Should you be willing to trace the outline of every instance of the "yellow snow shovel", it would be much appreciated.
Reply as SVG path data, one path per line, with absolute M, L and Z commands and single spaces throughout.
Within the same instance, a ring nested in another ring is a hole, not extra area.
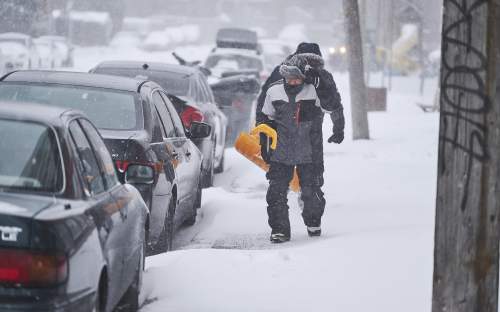
M 271 149 L 276 149 L 277 145 L 277 135 L 276 131 L 272 128 L 265 124 L 261 124 L 256 127 L 249 132 L 251 133 L 241 132 L 240 134 L 235 142 L 235 148 L 238 152 L 244 156 L 252 162 L 267 172 L 269 170 L 269 166 L 263 159 L 261 155 L 261 149 L 259 135 L 261 133 L 263 133 L 272 139 Z M 298 176 L 296 170 L 295 170 L 293 178 L 290 184 L 290 189 L 295 192 L 299 192 L 300 188 Z

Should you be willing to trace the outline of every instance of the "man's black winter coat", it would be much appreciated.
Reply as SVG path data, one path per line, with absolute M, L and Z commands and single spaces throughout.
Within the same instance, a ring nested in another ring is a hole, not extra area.
M 341 98 L 334 80 L 332 74 L 322 68 L 314 68 L 317 78 L 319 78 L 319 83 L 315 89 L 321 102 L 322 109 L 334 113 L 330 114 L 334 127 L 333 131 L 343 131 L 344 127 L 343 108 L 341 102 Z M 314 122 L 311 130 L 311 134 L 313 158 L 316 170 L 316 174 L 322 174 L 324 170 L 323 149 L 323 134 L 322 127 L 324 114 L 321 114 L 316 122 Z M 279 71 L 280 66 L 277 66 L 263 85 L 262 89 L 257 101 L 256 114 L 256 124 L 267 123 L 272 125 L 272 121 L 270 121 L 266 115 L 262 113 L 262 108 L 264 104 L 267 92 L 270 87 L 276 83 L 281 83 L 283 79 Z

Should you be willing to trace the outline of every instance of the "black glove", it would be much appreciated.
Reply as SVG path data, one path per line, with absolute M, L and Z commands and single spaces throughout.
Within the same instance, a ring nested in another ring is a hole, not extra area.
M 334 126 L 333 129 L 333 134 L 328 140 L 329 143 L 333 143 L 340 144 L 344 139 L 344 133 L 345 121 L 343 113 L 343 108 L 339 107 L 331 113 L 331 118 Z
M 305 83 L 314 85 L 316 89 L 317 88 L 318 88 L 320 84 L 320 75 L 318 70 L 308 65 L 305 70 L 305 75 L 306 77 L 304 81 L 305 81 Z
M 330 138 L 328 139 L 328 143 L 334 143 L 339 144 L 343 142 L 344 138 L 344 132 L 343 130 L 341 131 L 334 131 L 334 132 Z
M 270 161 L 272 153 L 271 145 L 272 141 L 266 134 L 262 133 L 260 133 L 260 137 L 261 155 L 262 159 L 268 164 L 270 163 Z

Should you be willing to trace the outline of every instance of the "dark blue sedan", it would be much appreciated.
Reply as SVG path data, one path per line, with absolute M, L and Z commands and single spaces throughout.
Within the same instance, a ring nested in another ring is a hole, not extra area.
M 145 226 L 148 221 L 148 209 L 137 189 L 127 184 L 121 184 L 117 178 L 111 157 L 97 130 L 84 115 L 73 110 L 50 107 L 0 103 L 0 311 L 110 311 L 116 307 L 121 307 L 120 311 L 137 311 L 142 280 L 146 242 Z M 130 175 L 129 180 L 138 179 L 147 182 L 148 173 L 136 169 L 137 178 Z

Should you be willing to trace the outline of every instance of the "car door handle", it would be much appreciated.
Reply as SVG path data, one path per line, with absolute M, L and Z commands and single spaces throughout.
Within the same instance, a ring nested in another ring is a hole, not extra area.
M 187 151 L 186 154 L 187 157 L 190 157 L 192 155 L 191 152 Z

